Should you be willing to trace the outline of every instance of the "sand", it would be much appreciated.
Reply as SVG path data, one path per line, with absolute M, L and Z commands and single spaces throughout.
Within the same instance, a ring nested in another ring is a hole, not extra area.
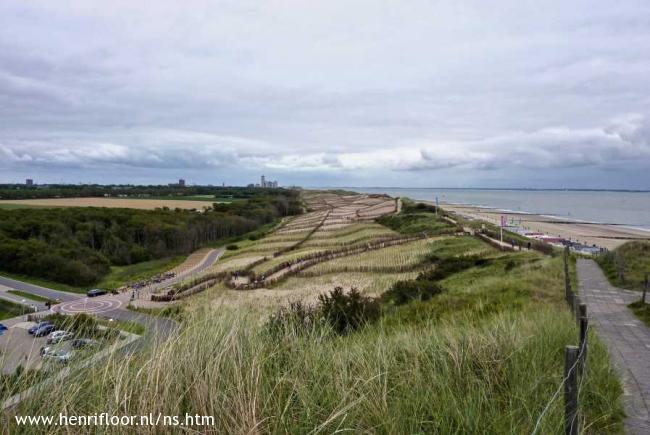
M 493 209 L 486 209 L 470 206 L 442 204 L 442 208 L 463 216 L 485 221 L 499 226 L 502 214 L 507 217 L 508 223 L 512 219 L 518 224 L 521 219 L 520 226 L 531 231 L 541 232 L 553 236 L 557 236 L 588 245 L 594 245 L 608 249 L 613 249 L 627 242 L 634 240 L 643 240 L 650 241 L 650 232 L 617 225 L 597 224 L 574 222 L 539 215 L 501 212 Z
M 184 209 L 194 209 L 201 210 L 205 207 L 211 207 L 212 203 L 205 201 L 177 200 L 134 199 L 118 198 L 53 198 L 41 199 L 19 200 L 0 200 L 0 204 L 10 204 L 31 206 L 60 207 L 96 207 L 119 208 L 148 209 L 167 207 L 171 209 L 179 208 Z

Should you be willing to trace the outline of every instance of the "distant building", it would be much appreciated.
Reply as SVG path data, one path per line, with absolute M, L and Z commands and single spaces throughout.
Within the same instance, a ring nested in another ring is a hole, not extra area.
M 267 181 L 265 175 L 261 175 L 260 183 L 255 185 L 256 187 L 267 188 L 277 188 L 278 186 L 278 182 L 276 181 Z
M 34 179 L 26 179 L 26 186 L 30 187 L 34 185 L 33 180 Z
M 185 187 L 186 185 L 186 183 L 184 179 L 179 179 L 178 184 L 179 187 Z

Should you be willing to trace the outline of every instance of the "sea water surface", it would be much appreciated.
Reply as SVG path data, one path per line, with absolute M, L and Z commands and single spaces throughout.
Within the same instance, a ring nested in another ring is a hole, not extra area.
M 436 195 L 441 203 L 468 204 L 504 210 L 532 213 L 582 221 L 606 223 L 624 225 L 629 227 L 650 230 L 650 192 L 558 190 L 504 190 L 482 189 L 408 188 L 377 188 L 347 187 L 346 190 L 368 193 L 384 193 L 395 197 L 399 196 L 422 200 L 435 201 Z

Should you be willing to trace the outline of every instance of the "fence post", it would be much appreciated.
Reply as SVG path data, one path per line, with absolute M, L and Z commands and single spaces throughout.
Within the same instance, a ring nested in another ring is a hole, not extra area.
M 580 352 L 579 370 L 579 374 L 582 378 L 587 362 L 588 354 L 588 327 L 589 321 L 587 315 L 587 308 L 586 304 L 582 303 L 579 307 L 580 315 L 580 344 L 579 348 Z
M 564 372 L 565 378 L 564 392 L 565 408 L 565 435 L 578 435 L 579 431 L 578 410 L 577 367 L 578 347 L 574 346 L 565 346 L 565 368 Z
M 648 290 L 649 282 L 649 278 L 647 273 L 646 273 L 644 281 L 644 286 L 642 296 L 642 303 L 644 303 L 645 305 L 646 299 L 646 295 Z
M 574 300 L 573 313 L 575 317 L 577 325 L 578 323 L 579 325 L 581 317 L 580 306 L 583 305 L 579 295 L 578 294 L 574 294 Z
M 564 252 L 564 264 L 565 286 L 565 293 L 567 301 L 569 304 L 571 303 L 570 298 L 571 290 L 571 286 L 569 274 L 569 248 L 570 247 L 566 246 Z

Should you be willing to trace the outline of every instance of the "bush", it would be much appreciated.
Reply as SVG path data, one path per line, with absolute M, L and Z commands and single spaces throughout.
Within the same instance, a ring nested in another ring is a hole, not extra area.
M 380 305 L 376 299 L 364 296 L 355 288 L 346 293 L 342 287 L 337 287 L 328 294 L 320 294 L 317 305 L 307 305 L 300 301 L 292 302 L 288 307 L 281 307 L 272 315 L 267 323 L 267 330 L 274 336 L 301 335 L 311 330 L 320 323 L 328 324 L 333 332 L 341 336 L 360 329 L 368 323 L 377 320 L 381 314 Z
M 435 282 L 426 280 L 419 280 L 414 280 L 396 281 L 391 288 L 382 295 L 382 301 L 387 302 L 392 302 L 396 305 L 402 305 L 414 300 L 425 301 L 429 300 L 434 296 L 443 292 L 444 288 Z
M 419 280 L 441 280 L 451 275 L 476 266 L 485 266 L 490 264 L 491 260 L 475 256 L 467 256 L 444 258 L 442 259 L 433 254 L 427 257 L 427 260 L 435 264 L 435 268 L 421 273 L 416 279 Z
M 231 244 L 226 246 L 226 249 L 229 250 L 233 251 L 234 250 L 238 250 L 239 248 L 239 246 L 235 244 Z
M 367 323 L 377 320 L 380 316 L 380 307 L 378 302 L 373 298 L 363 296 L 354 286 L 346 295 L 342 287 L 336 287 L 329 295 L 323 294 L 319 295 L 320 309 L 320 316 L 326 320 L 337 334 L 343 335 L 361 328 Z

